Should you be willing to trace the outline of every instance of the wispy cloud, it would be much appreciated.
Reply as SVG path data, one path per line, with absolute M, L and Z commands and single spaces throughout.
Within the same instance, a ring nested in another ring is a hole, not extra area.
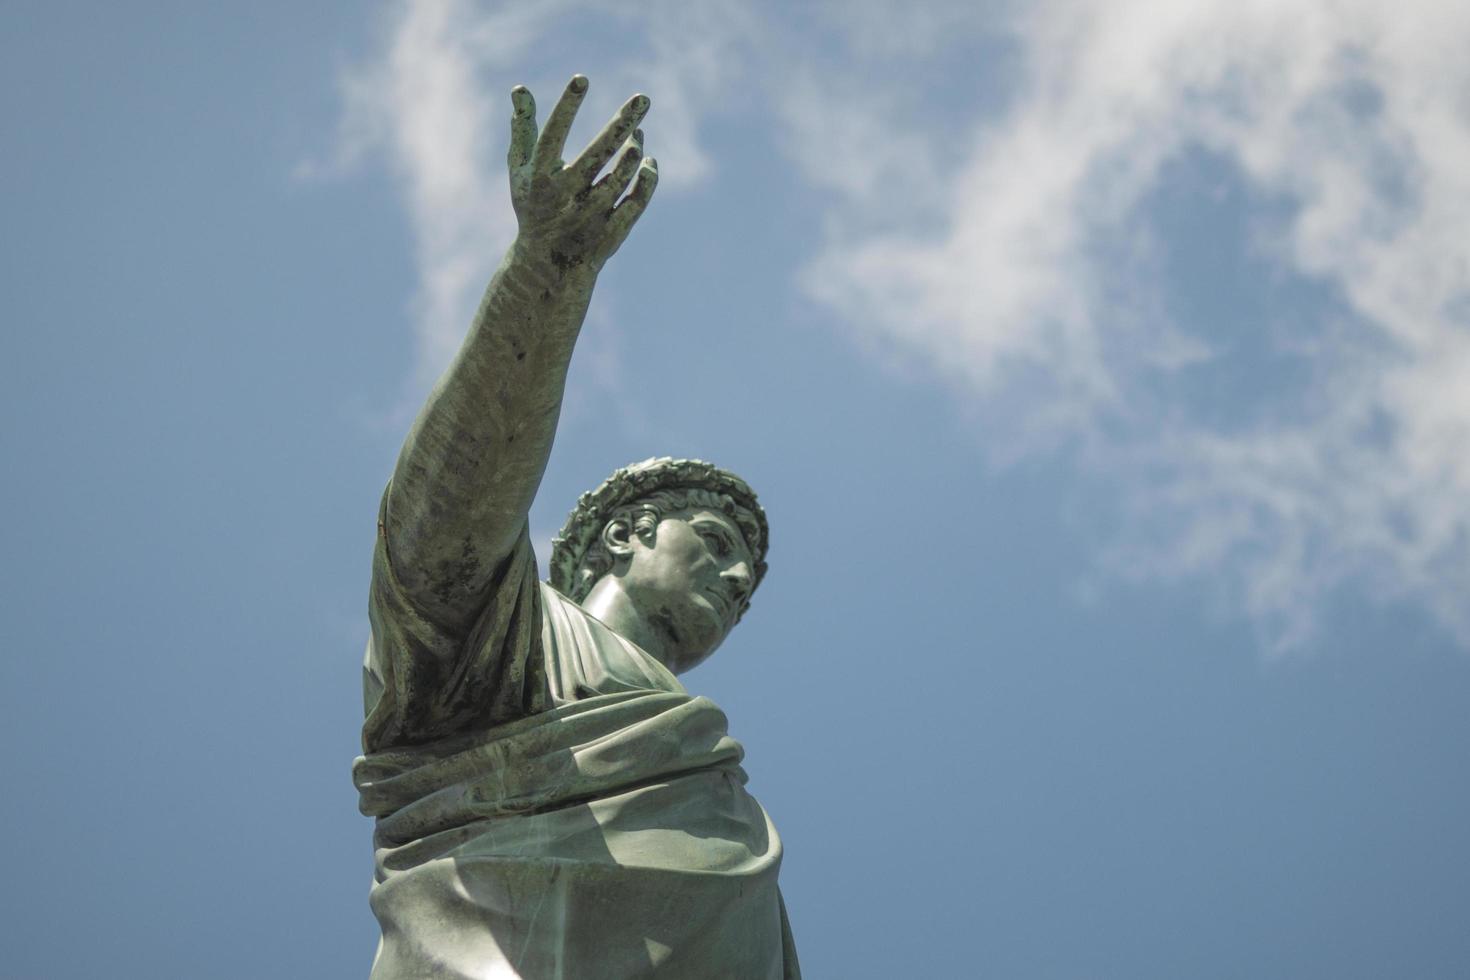
M 1063 444 L 1116 486 L 1129 520 L 1110 553 L 1114 569 L 1142 577 L 1204 576 L 1221 583 L 1261 625 L 1272 649 L 1291 649 L 1311 639 L 1324 598 L 1349 580 L 1373 595 L 1421 601 L 1468 644 L 1470 639 L 1470 224 L 1470 68 L 1460 40 L 1470 35 L 1470 9 L 1456 3 L 1418 4 L 1412 12 L 1378 3 L 1109 0 L 1035 4 L 1002 25 L 1019 51 L 1021 72 L 1003 115 L 971 115 L 901 138 L 918 149 L 912 172 L 927 178 L 939 150 L 959 144 L 958 164 L 940 180 L 944 217 L 936 222 L 933 208 L 889 209 L 886 227 L 871 227 L 874 201 L 894 185 L 875 176 L 841 182 L 832 242 L 805 272 L 809 292 L 838 311 L 869 345 L 922 360 L 974 405 L 1013 422 L 1005 453 Z M 1190 373 L 1221 355 L 1221 337 L 1201 334 L 1171 314 L 1156 252 L 1177 243 L 1158 239 L 1149 204 L 1170 166 L 1193 152 L 1217 158 L 1259 199 L 1257 257 L 1339 301 L 1277 317 L 1270 326 L 1276 352 L 1305 362 L 1304 385 L 1285 395 L 1262 388 L 1251 425 L 1202 418 L 1178 392 Z M 791 104 L 796 157 L 822 182 L 822 150 L 805 136 L 882 133 L 892 117 L 849 91 L 844 98 Z
M 488 272 L 514 236 L 514 219 L 504 181 L 504 163 L 498 157 L 503 138 L 505 85 L 492 85 L 493 77 L 515 63 L 557 7 L 521 5 L 484 13 L 463 2 L 410 2 L 396 9 L 385 27 L 381 57 L 342 76 L 345 112 L 338 144 L 339 159 L 349 162 L 370 153 L 381 153 L 401 184 L 414 231 L 420 280 L 413 313 L 421 346 L 415 381 L 420 389 L 430 383 L 453 354 Z
M 477 5 L 464 0 L 413 0 L 391 8 L 378 55 L 346 75 L 338 163 L 381 154 L 401 181 L 418 248 L 419 390 L 452 356 L 490 267 L 514 234 L 502 159 L 508 87 L 531 83 L 547 108 L 570 70 L 585 70 L 596 82 L 586 114 L 604 116 L 627 91 L 644 88 L 656 97 L 656 148 L 670 189 L 712 179 L 716 164 L 701 146 L 701 128 L 736 95 L 782 121 L 782 144 L 822 202 L 830 240 L 799 275 L 805 290 L 850 325 L 854 342 L 948 381 L 965 410 L 983 420 L 997 458 L 1062 451 L 1111 491 L 1120 524 L 1100 560 L 1112 572 L 1145 580 L 1209 580 L 1258 623 L 1271 650 L 1308 645 L 1327 599 L 1346 586 L 1375 597 L 1420 603 L 1468 645 L 1470 638 L 1470 167 L 1470 65 L 1460 49 L 1470 32 L 1470 7 L 1427 0 L 1410 11 L 1367 0 L 1059 0 L 1021 5 L 834 3 L 798 14 L 715 3 Z M 1251 239 L 1223 259 L 1300 286 L 1314 301 L 1239 313 L 1238 331 L 1268 338 L 1251 367 L 1265 376 L 1285 363 L 1291 380 L 1235 392 L 1230 412 L 1200 412 L 1191 393 L 1237 355 L 1231 328 L 1203 327 L 1178 311 L 1169 257 L 1191 233 L 1166 227 L 1159 199 L 1177 170 L 1204 158 L 1239 188 Z M 557 77 L 515 77 L 525 64 L 543 65 Z M 585 43 L 589 33 L 614 32 L 619 43 Z
M 704 180 L 713 168 L 698 140 L 699 106 L 723 82 L 749 27 L 739 13 L 715 4 L 670 5 L 667 9 L 625 12 L 621 4 L 559 2 L 493 4 L 454 0 L 410 0 L 386 9 L 379 50 L 340 77 L 345 110 L 329 162 L 308 167 L 310 173 L 349 168 L 370 157 L 385 160 L 401 185 L 415 238 L 419 278 L 413 313 L 420 351 L 410 388 L 421 394 L 445 367 L 458 346 L 488 277 L 515 234 L 503 156 L 508 132 L 510 87 L 521 82 L 533 85 L 543 119 L 573 70 L 587 72 L 596 82 L 577 128 L 598 126 L 623 98 L 641 88 L 658 92 L 658 130 L 650 148 L 665 165 L 664 192 Z M 614 29 L 631 39 L 632 44 L 591 45 L 563 75 L 527 79 L 520 74 L 528 63 L 561 64 L 579 36 Z M 617 371 L 593 371 L 594 382 L 614 384 Z M 613 358 L 617 343 L 603 337 L 602 353 Z

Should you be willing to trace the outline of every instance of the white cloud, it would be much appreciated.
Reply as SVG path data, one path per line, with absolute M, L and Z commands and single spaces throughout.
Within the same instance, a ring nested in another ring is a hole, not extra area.
M 401 185 L 414 232 L 419 278 L 413 313 L 419 340 L 419 359 L 412 384 L 425 389 L 452 357 L 490 271 L 514 235 L 515 225 L 504 177 L 503 134 L 509 85 L 486 84 L 495 73 L 515 63 L 559 5 L 513 6 L 489 13 L 457 0 L 409 3 L 396 7 L 384 25 L 383 48 L 373 60 L 346 73 L 341 80 L 345 109 L 337 147 L 337 164 L 352 165 L 368 154 L 381 153 Z
M 648 150 L 661 159 L 664 192 L 705 179 L 713 169 L 697 138 L 698 106 L 727 81 L 739 45 L 751 29 L 742 14 L 723 4 L 676 4 L 624 12 L 623 5 L 606 2 L 473 3 L 468 0 L 411 0 L 388 8 L 380 50 L 341 77 L 344 111 L 330 167 L 308 166 L 302 172 L 346 169 L 370 155 L 382 155 L 400 182 L 415 238 L 419 279 L 413 314 L 420 350 L 411 386 L 419 396 L 445 367 L 460 343 L 487 280 L 515 233 L 504 159 L 510 111 L 508 92 L 517 83 L 530 84 L 538 98 L 538 115 L 544 119 L 573 70 L 586 72 L 595 83 L 578 119 L 578 128 L 599 125 L 627 95 L 644 88 L 657 93 L 658 128 Z M 526 78 L 514 74 L 530 63 L 560 64 L 566 60 L 567 38 L 589 30 L 626 30 L 640 42 L 633 50 L 616 44 L 605 58 L 580 57 L 560 77 Z M 615 384 L 616 372 L 594 371 L 595 382 Z M 604 337 L 603 352 L 611 358 L 617 343 Z
M 1470 111 L 1469 8 L 1457 3 L 1384 4 L 1229 0 L 1111 0 L 1033 4 L 1007 23 L 1025 72 L 1007 110 L 999 119 L 970 115 L 895 141 L 916 148 L 914 174 L 930 180 L 938 150 L 960 145 L 958 161 L 939 181 L 945 216 L 938 222 L 922 194 L 912 212 L 888 208 L 886 226 L 872 226 L 873 205 L 900 188 L 901 161 L 838 183 L 825 177 L 821 140 L 893 131 L 890 114 L 859 92 L 793 103 L 788 116 L 796 160 L 846 197 L 832 212 L 832 243 L 805 273 L 809 292 L 838 311 L 868 345 L 920 359 L 980 408 L 1015 424 L 1003 454 L 1063 443 L 1117 485 L 1131 520 L 1112 551 L 1112 569 L 1147 578 L 1209 577 L 1255 617 L 1272 649 L 1291 649 L 1311 639 L 1324 598 L 1348 581 L 1376 596 L 1420 601 L 1470 644 Z M 1281 351 L 1310 352 L 1306 388 L 1265 405 L 1261 424 L 1231 426 L 1199 419 L 1155 382 L 1214 359 L 1217 343 L 1168 316 L 1153 234 L 1145 207 L 1170 162 L 1193 150 L 1222 160 L 1259 196 L 1286 205 L 1260 220 L 1261 248 L 1286 274 L 1308 278 L 1341 299 L 1348 316 L 1281 317 L 1272 340 Z
M 712 179 L 715 164 L 698 139 L 708 111 L 763 105 L 782 125 L 784 146 L 825 203 L 829 243 L 801 274 L 806 289 L 852 326 L 854 341 L 946 379 L 986 428 L 998 459 L 1058 447 L 1114 488 L 1124 520 L 1103 561 L 1114 572 L 1149 580 L 1208 579 L 1261 625 L 1267 646 L 1283 651 L 1311 641 L 1324 600 L 1344 586 L 1422 604 L 1468 645 L 1470 638 L 1470 166 L 1470 61 L 1462 56 L 1470 6 L 1426 0 L 1409 7 L 1323 0 L 1061 0 L 1039 3 L 830 4 L 814 21 L 722 3 L 481 5 L 462 0 L 414 0 L 393 8 L 379 55 L 342 80 L 346 104 L 337 163 L 381 153 L 401 181 L 416 239 L 420 276 L 414 316 L 421 345 L 415 387 L 422 390 L 453 353 L 490 269 L 514 233 L 502 158 L 509 86 L 530 83 L 546 111 L 565 77 L 515 78 L 517 66 L 587 71 L 595 85 L 583 116 L 604 117 L 628 90 L 652 92 L 659 125 L 650 135 L 670 189 Z M 1171 311 L 1166 259 L 1173 242 L 1152 222 L 1151 203 L 1172 167 L 1194 152 L 1218 162 L 1260 202 L 1254 258 L 1334 299 L 1313 311 L 1268 311 L 1271 349 L 1303 366 L 1298 389 L 1262 392 L 1260 405 L 1222 422 L 1190 410 L 1189 379 L 1228 356 L 1232 338 L 1203 332 Z M 621 40 L 577 46 L 588 24 Z M 615 365 L 618 343 L 608 336 L 599 358 Z

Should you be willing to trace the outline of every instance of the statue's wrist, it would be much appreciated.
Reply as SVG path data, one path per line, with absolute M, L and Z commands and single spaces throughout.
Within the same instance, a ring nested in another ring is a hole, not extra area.
M 518 271 L 521 277 L 540 288 L 561 292 L 568 289 L 591 291 L 601 266 L 584 257 L 568 255 L 552 244 L 521 234 L 513 241 L 507 254 L 507 264 Z

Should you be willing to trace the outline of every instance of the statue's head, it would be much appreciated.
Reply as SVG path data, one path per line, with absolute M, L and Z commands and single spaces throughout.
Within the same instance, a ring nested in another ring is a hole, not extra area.
M 748 607 L 752 593 L 765 574 L 768 527 L 765 515 L 750 487 L 735 474 L 702 461 L 655 458 L 620 468 L 597 488 L 582 495 L 552 547 L 549 566 L 550 585 L 640 642 L 675 672 L 689 669 L 711 654 Z

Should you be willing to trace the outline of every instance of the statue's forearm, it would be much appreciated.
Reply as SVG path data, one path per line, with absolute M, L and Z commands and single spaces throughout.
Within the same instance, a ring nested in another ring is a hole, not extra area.
M 416 597 L 423 611 L 447 625 L 467 625 L 479 608 L 495 572 L 516 543 L 548 461 L 561 406 L 567 369 L 599 269 L 621 244 L 647 204 L 657 183 L 656 163 L 642 157 L 642 138 L 637 126 L 648 109 L 648 98 L 634 95 L 574 161 L 562 163 L 564 141 L 588 83 L 575 75 L 538 133 L 533 98 L 523 86 L 515 88 L 508 163 L 519 235 L 492 279 L 465 342 L 413 425 L 397 464 L 387 502 L 384 536 L 399 584 Z M 598 175 L 615 154 L 619 155 L 607 176 Z
M 400 582 L 424 604 L 427 612 L 447 622 L 464 622 L 475 612 L 494 571 L 516 542 L 547 464 L 556 429 L 570 357 L 591 296 L 596 274 L 583 266 L 567 271 L 515 244 L 494 275 L 463 346 L 415 421 L 397 463 L 387 504 L 386 541 Z

